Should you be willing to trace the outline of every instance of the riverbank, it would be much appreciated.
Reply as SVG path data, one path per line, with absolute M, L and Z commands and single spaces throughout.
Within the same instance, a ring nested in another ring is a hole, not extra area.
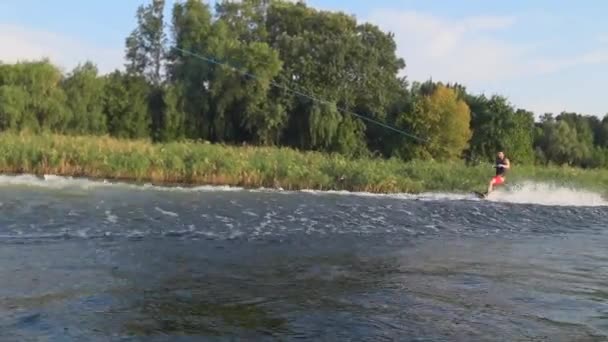
M 282 188 L 286 190 L 314 189 L 319 190 L 340 190 L 382 193 L 416 193 L 428 191 L 464 191 L 483 190 L 494 171 L 490 164 L 469 167 L 460 162 L 442 163 L 427 161 L 404 162 L 396 160 L 368 159 L 349 159 L 342 156 L 311 152 L 302 152 L 287 148 L 234 146 L 187 142 L 181 143 L 153 144 L 147 141 L 120 140 L 106 137 L 76 137 L 45 134 L 37 135 L 2 133 L 0 137 L 0 172 L 14 174 L 50 174 L 65 176 L 152 183 L 160 185 L 167 184 L 198 185 L 222 185 L 249 188 Z M 575 186 L 604 192 L 608 186 L 608 170 L 587 170 L 572 168 L 529 166 L 515 166 L 509 176 L 510 185 L 525 181 L 533 181 Z

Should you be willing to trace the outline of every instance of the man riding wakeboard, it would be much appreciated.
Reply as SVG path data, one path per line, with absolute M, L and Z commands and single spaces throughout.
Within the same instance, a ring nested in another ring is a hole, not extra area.
M 504 184 L 506 179 L 506 172 L 510 167 L 510 163 L 509 159 L 505 157 L 504 153 L 501 150 L 497 155 L 496 161 L 494 166 L 496 169 L 496 173 L 489 183 L 488 190 L 486 196 L 490 194 L 493 190 L 495 186 L 499 186 Z

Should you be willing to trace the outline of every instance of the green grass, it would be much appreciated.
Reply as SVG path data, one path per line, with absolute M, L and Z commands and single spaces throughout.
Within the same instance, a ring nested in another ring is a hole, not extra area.
M 26 173 L 98 178 L 162 184 L 225 185 L 253 188 L 266 187 L 281 187 L 287 190 L 309 189 L 378 192 L 469 191 L 484 190 L 494 170 L 489 164 L 470 167 L 461 162 L 441 163 L 429 161 L 416 161 L 405 163 L 399 160 L 361 159 L 352 160 L 342 156 L 311 152 L 303 152 L 287 148 L 255 147 L 239 147 L 189 142 L 162 144 L 153 144 L 147 141 L 119 140 L 106 137 L 78 137 L 1 133 L 0 138 L 0 172 L 13 174 Z M 527 180 L 577 186 L 605 192 L 608 187 L 608 169 L 587 170 L 561 167 L 521 166 L 515 164 L 509 175 L 508 184 L 515 184 Z

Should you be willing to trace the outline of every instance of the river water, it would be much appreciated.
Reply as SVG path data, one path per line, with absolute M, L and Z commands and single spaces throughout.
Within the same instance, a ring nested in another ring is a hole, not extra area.
M 491 200 L 479 200 L 469 195 L 443 194 L 381 196 L 339 193 L 252 191 L 224 188 L 167 189 L 148 186 L 116 185 L 51 177 L 45 180 L 24 176 L 0 178 L 0 341 L 276 341 L 301 340 L 330 341 L 608 341 L 608 204 L 593 194 L 577 194 L 563 190 L 547 190 L 541 195 L 523 191 Z

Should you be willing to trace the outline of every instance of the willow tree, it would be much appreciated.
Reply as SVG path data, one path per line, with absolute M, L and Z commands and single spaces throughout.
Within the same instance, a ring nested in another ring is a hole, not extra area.
M 267 6 L 265 18 L 268 43 L 279 52 L 284 65 L 276 81 L 296 92 L 277 93 L 277 98 L 287 99 L 285 104 L 290 115 L 283 141 L 286 144 L 306 149 L 333 150 L 348 154 L 366 153 L 369 147 L 379 150 L 378 141 L 386 137 L 387 132 L 351 113 L 355 113 L 379 121 L 387 121 L 387 110 L 398 97 L 401 84 L 396 74 L 404 67 L 404 61 L 396 57 L 396 46 L 392 35 L 381 31 L 376 26 L 358 23 L 355 17 L 339 12 L 322 11 L 311 8 L 300 2 L 295 4 L 282 1 L 271 1 Z M 318 137 L 332 137 L 332 142 Z M 371 139 L 374 143 L 368 144 Z
M 267 101 L 272 81 L 281 69 L 278 53 L 263 42 L 250 42 L 239 40 L 237 34 L 230 30 L 230 25 L 222 19 L 213 20 L 208 5 L 194 0 L 189 0 L 182 4 L 176 4 L 173 13 L 173 32 L 176 44 L 172 47 L 169 67 L 171 79 L 183 92 L 183 102 L 181 106 L 185 112 L 185 119 L 188 136 L 218 142 L 229 142 L 252 141 L 263 143 L 276 143 L 285 118 L 285 111 L 279 106 L 274 106 Z
M 69 121 L 67 115 L 65 94 L 60 85 L 63 75 L 59 69 L 46 60 L 30 62 L 23 62 L 10 65 L 0 65 L 0 85 L 3 89 L 0 100 L 0 114 L 5 128 L 15 128 L 19 130 L 27 130 L 36 132 L 43 131 L 63 132 Z
M 544 124 L 544 133 L 541 144 L 548 160 L 557 164 L 563 164 L 574 165 L 579 163 L 591 153 L 588 146 L 580 141 L 576 128 L 571 126 L 568 122 L 564 120 L 548 122 Z
M 19 86 L 11 85 L 0 85 L 0 131 L 20 131 L 23 127 L 24 119 L 28 98 L 27 92 Z M 36 118 L 31 118 L 34 123 Z

